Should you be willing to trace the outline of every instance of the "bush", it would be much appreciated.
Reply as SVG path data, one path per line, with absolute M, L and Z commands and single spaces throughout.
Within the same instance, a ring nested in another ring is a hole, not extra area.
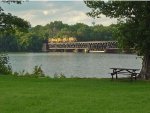
M 31 73 L 27 72 L 24 70 L 23 70 L 20 72 L 14 72 L 13 75 L 16 76 L 20 76 L 33 77 L 44 77 L 45 75 L 41 67 L 42 66 L 36 66 L 33 68 L 33 72 Z
M 12 74 L 12 68 L 9 62 L 9 58 L 7 54 L 1 54 L 0 57 L 0 74 L 5 74 L 3 75 Z
M 45 76 L 44 72 L 41 67 L 41 64 L 40 66 L 36 66 L 34 67 L 32 75 L 39 76 Z
M 66 76 L 62 73 L 60 73 L 60 78 L 66 78 Z
M 60 78 L 66 78 L 66 77 L 63 73 L 57 74 L 59 73 L 55 73 L 54 76 L 55 79 Z

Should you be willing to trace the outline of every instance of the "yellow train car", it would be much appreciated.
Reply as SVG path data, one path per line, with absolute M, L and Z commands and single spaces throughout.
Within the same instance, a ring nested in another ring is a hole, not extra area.
M 63 39 L 61 38 L 55 38 L 57 39 L 57 43 L 59 43 L 63 42 Z
M 73 37 L 68 37 L 70 38 L 50 38 L 48 39 L 48 43 L 60 43 L 65 42 L 63 43 L 67 42 L 65 43 L 70 42 L 76 42 L 77 40 L 77 39 Z
M 48 43 L 57 43 L 57 39 L 55 38 L 49 38 L 48 41 Z
M 62 41 L 64 42 L 68 42 L 69 40 L 69 38 L 63 38 Z
M 69 42 L 76 42 L 78 40 L 76 38 L 72 37 L 70 37 L 69 40 Z
M 48 43 L 51 43 L 52 42 L 52 38 L 48 38 Z

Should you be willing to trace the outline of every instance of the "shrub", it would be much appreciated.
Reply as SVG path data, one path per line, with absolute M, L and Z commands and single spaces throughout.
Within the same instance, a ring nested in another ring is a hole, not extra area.
M 24 70 L 23 70 L 19 72 L 14 72 L 13 75 L 16 76 L 20 76 L 33 77 L 40 77 L 45 76 L 45 75 L 41 67 L 42 66 L 36 66 L 33 68 L 33 72 L 31 73 L 27 72 Z
M 54 73 L 54 78 L 59 78 L 59 75 L 56 73 Z
M 60 78 L 66 78 L 66 76 L 62 73 L 60 73 Z
M 11 74 L 12 74 L 12 68 L 9 62 L 9 58 L 7 54 L 1 54 L 0 57 L 0 74 L 6 74 L 4 75 Z
M 66 78 L 66 77 L 63 73 L 57 74 L 59 73 L 55 73 L 54 76 L 55 80 L 57 78 Z
M 41 67 L 41 64 L 40 66 L 36 66 L 34 67 L 32 75 L 37 76 L 45 76 L 44 72 Z

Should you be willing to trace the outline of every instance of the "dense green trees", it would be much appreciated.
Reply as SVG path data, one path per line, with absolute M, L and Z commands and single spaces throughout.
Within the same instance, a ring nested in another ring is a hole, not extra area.
M 43 42 L 46 42 L 48 38 L 52 38 L 57 37 L 55 38 L 72 37 L 76 37 L 78 41 L 97 41 L 110 40 L 114 40 L 112 36 L 112 31 L 111 26 L 105 26 L 101 25 L 89 26 L 85 24 L 79 23 L 78 23 L 74 25 L 63 24 L 61 21 L 53 21 L 55 22 L 50 22 L 50 23 L 44 26 L 38 25 L 34 27 L 30 28 L 28 28 L 28 32 L 24 32 L 19 29 L 14 29 L 15 32 L 11 33 L 7 31 L 7 32 L 0 35 L 0 51 L 27 51 L 36 52 L 41 51 L 42 46 Z
M 123 47 L 125 47 L 130 48 L 130 47 L 134 48 L 137 52 L 139 54 L 144 56 L 143 59 L 143 63 L 141 72 L 140 76 L 147 79 L 150 78 L 150 21 L 149 23 L 150 17 L 150 2 L 148 1 L 110 1 L 106 2 L 102 1 L 85 1 L 86 5 L 93 10 L 87 14 L 94 17 L 98 17 L 102 14 L 103 14 L 109 17 L 113 18 L 113 17 L 121 19 L 120 24 L 118 24 L 118 29 L 116 29 L 117 36 Z
M 46 24 L 48 25 L 41 27 L 43 26 L 39 26 L 39 25 L 33 28 L 32 27 L 32 31 L 40 32 L 43 31 L 41 32 L 46 33 L 42 35 L 46 37 L 44 38 L 48 38 L 61 37 L 59 38 L 66 37 L 76 37 L 78 41 L 92 41 L 96 40 L 94 41 L 105 40 L 113 40 L 112 37 L 112 32 L 111 27 L 102 26 L 102 25 L 93 26 L 89 26 L 85 24 L 81 23 L 78 23 L 74 25 L 63 24 L 61 21 L 53 21 L 55 22 L 50 22 L 50 24 Z

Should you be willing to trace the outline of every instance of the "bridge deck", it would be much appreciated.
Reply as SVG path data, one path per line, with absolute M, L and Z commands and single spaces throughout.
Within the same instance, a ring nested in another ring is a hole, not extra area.
M 116 43 L 118 41 L 88 41 L 84 42 L 65 42 L 53 43 L 47 43 L 50 44 L 68 44 L 72 43 L 76 44 L 80 43 L 78 44 L 82 43 L 86 43 L 84 44 L 91 43 Z
M 53 50 L 58 49 L 89 49 L 87 48 L 48 48 L 51 49 L 55 49 Z
M 117 48 L 117 41 L 88 41 L 86 42 L 68 42 L 52 43 L 48 43 L 47 49 L 50 50 L 63 50 L 61 49 L 68 50 L 78 50 L 76 49 L 80 50 L 84 50 L 87 51 L 85 50 L 91 51 L 89 50 L 96 51 L 105 51 L 106 49 L 113 48 Z

